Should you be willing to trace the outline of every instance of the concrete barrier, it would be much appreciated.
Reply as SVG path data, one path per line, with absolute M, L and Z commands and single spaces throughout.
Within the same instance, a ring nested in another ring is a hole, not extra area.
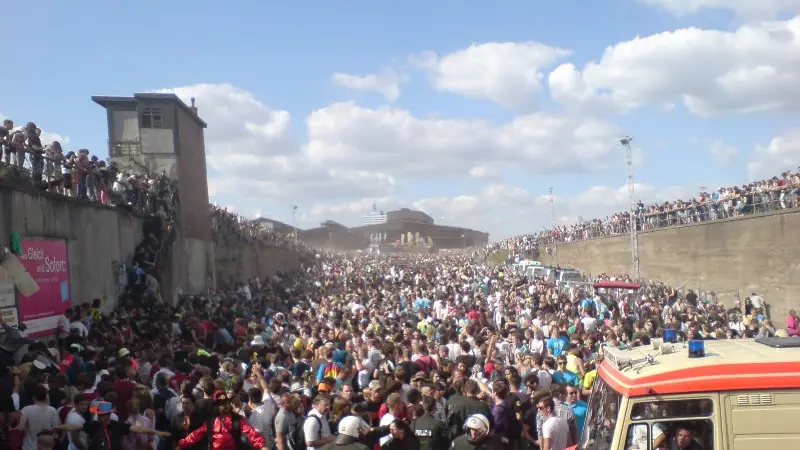
M 5 244 L 14 231 L 24 238 L 66 239 L 70 272 L 71 297 L 73 304 L 90 302 L 95 298 L 115 300 L 120 290 L 120 272 L 123 266 L 131 261 L 136 247 L 142 240 L 142 218 L 105 206 L 79 202 L 58 195 L 5 187 L 0 187 L 0 236 Z M 111 308 L 115 305 L 106 302 Z
M 255 244 L 245 239 L 241 239 L 234 236 L 215 233 L 215 258 L 217 282 L 217 286 L 223 286 L 246 281 L 250 278 L 255 277 L 265 278 L 276 274 L 277 271 L 288 272 L 299 270 L 301 266 L 301 262 L 297 253 L 289 249 L 276 247 L 271 247 L 264 244 Z
M 741 291 L 742 300 L 753 292 L 760 293 L 771 306 L 771 315 L 777 327 L 784 327 L 787 311 L 800 305 L 797 294 L 800 281 L 800 210 L 788 210 L 774 213 L 688 225 L 639 233 L 640 274 L 644 278 L 663 281 L 670 284 L 703 291 L 729 292 L 737 289 Z M 544 264 L 570 265 L 595 275 L 605 272 L 609 274 L 631 273 L 631 257 L 629 234 L 620 236 L 606 237 L 568 243 L 558 244 L 555 258 L 542 252 L 541 259 Z M 733 306 L 725 301 L 727 307 Z

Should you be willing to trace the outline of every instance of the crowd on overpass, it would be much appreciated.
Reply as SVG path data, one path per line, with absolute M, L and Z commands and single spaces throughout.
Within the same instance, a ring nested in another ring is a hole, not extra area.
M 306 250 L 310 250 L 306 244 L 299 238 L 299 234 L 295 239 L 295 234 L 298 230 L 288 234 L 281 233 L 273 228 L 267 221 L 252 220 L 238 214 L 223 207 L 211 204 L 209 208 L 212 222 L 212 231 L 219 232 L 250 242 L 257 242 L 269 246 L 287 248 L 296 248 Z
M 732 218 L 800 207 L 800 168 L 796 171 L 786 171 L 779 176 L 738 186 L 722 187 L 712 192 L 701 192 L 694 198 L 647 205 L 641 201 L 637 202 L 634 221 L 638 230 L 643 231 L 702 222 Z M 630 212 L 624 211 L 605 217 L 572 224 L 563 224 L 539 233 L 539 237 L 547 242 L 566 242 L 630 233 Z
M 31 121 L 24 126 L 16 127 L 11 119 L 5 119 L 0 131 L 0 165 L 4 166 L 3 177 L 24 178 L 43 191 L 59 194 L 85 201 L 120 207 L 137 213 L 157 216 L 173 222 L 177 216 L 178 201 L 177 184 L 164 174 L 132 173 L 119 170 L 115 164 L 90 154 L 89 150 L 84 148 L 65 152 L 60 142 L 42 143 L 40 129 Z
M 165 174 L 136 173 L 119 170 L 115 163 L 101 159 L 84 148 L 66 152 L 60 142 L 42 143 L 40 130 L 33 121 L 17 128 L 11 119 L 5 119 L 0 130 L 0 165 L 2 178 L 24 179 L 43 191 L 70 197 L 83 201 L 92 202 L 118 207 L 140 214 L 156 216 L 169 222 L 177 222 L 179 203 L 177 183 Z M 267 245 L 286 247 L 302 245 L 294 242 L 293 236 L 287 236 L 214 205 L 209 206 L 214 231 L 223 231 L 249 241 L 257 241 Z

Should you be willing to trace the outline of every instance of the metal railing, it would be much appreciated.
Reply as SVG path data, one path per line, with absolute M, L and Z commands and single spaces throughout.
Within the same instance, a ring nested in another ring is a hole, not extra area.
M 88 164 L 80 168 L 77 163 L 69 164 L 47 157 L 42 153 L 26 148 L 23 164 L 10 163 L 6 160 L 0 160 L 0 179 L 37 188 L 42 191 L 90 202 L 122 207 L 144 215 L 158 215 L 167 220 L 174 221 L 177 217 L 177 184 L 163 175 L 146 178 L 141 175 L 136 175 L 142 179 L 131 183 L 129 179 L 117 180 L 117 172 L 113 167 L 102 164 Z M 62 173 L 62 165 L 71 170 L 70 174 Z M 144 181 L 154 180 L 153 186 Z
M 661 206 L 657 210 L 652 208 L 641 211 L 636 215 L 637 231 L 648 231 L 719 220 L 732 219 L 780 211 L 800 207 L 800 188 L 792 186 L 787 188 L 745 194 L 735 198 Z M 541 232 L 539 244 L 547 244 L 555 242 L 570 242 L 609 236 L 624 235 L 630 232 L 629 213 L 622 213 L 605 220 L 595 220 Z

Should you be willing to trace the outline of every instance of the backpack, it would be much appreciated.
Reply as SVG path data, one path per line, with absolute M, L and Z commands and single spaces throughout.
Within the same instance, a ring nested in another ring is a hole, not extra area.
M 420 356 L 415 362 L 420 371 L 424 372 L 425 374 L 429 374 L 433 370 L 437 370 L 437 365 L 435 360 L 429 355 Z
M 341 366 L 334 362 L 330 362 L 325 365 L 322 371 L 322 379 L 329 378 L 334 378 L 334 379 L 338 378 L 339 374 L 341 370 Z
M 156 410 L 156 420 L 154 424 L 154 428 L 161 431 L 165 431 L 169 429 L 171 420 L 179 413 L 180 399 L 174 392 L 167 388 L 163 388 L 158 390 L 154 396 L 154 402 L 157 407 Z
M 74 406 L 66 405 L 58 409 L 58 413 L 60 424 L 65 424 L 68 416 L 74 410 Z M 61 439 L 57 439 L 55 447 L 56 450 L 67 450 L 69 446 L 69 440 L 67 434 L 69 433 L 64 433 Z
M 522 403 L 518 396 L 511 393 L 505 401 L 506 411 L 508 416 L 506 437 L 512 442 L 521 438 L 523 429 L 521 418 L 523 413 L 522 410 Z
M 307 450 L 307 444 L 305 440 L 304 426 L 306 421 L 310 418 L 312 418 L 317 421 L 321 430 L 322 423 L 320 418 L 314 415 L 306 416 L 303 421 L 297 421 L 291 425 L 289 427 L 287 439 L 287 445 L 289 450 Z

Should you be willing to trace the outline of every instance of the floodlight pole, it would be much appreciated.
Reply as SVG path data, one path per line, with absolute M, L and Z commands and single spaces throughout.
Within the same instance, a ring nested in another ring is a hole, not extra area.
M 639 279 L 640 275 L 640 270 L 638 244 L 637 215 L 637 211 L 635 199 L 635 191 L 633 177 L 633 159 L 631 143 L 633 138 L 630 136 L 626 136 L 619 141 L 622 146 L 625 147 L 627 156 L 627 182 L 629 194 L 630 208 L 630 240 L 632 263 L 632 275 L 635 279 Z
M 290 206 L 292 210 L 292 223 L 294 235 L 294 243 L 296 248 L 297 243 L 298 235 L 297 237 L 296 216 L 296 210 L 297 212 L 298 206 L 296 205 L 290 205 Z

